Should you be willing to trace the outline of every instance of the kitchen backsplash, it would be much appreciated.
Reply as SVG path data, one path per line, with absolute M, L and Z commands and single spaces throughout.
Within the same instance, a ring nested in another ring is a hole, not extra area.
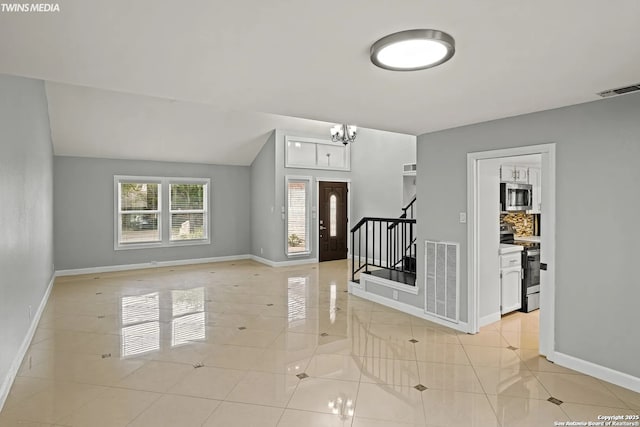
M 502 214 L 500 218 L 502 222 L 505 222 L 513 225 L 515 232 L 515 236 L 519 237 L 526 236 L 533 236 L 534 232 L 534 219 L 532 214 L 527 214 L 524 212 L 512 212 L 514 213 Z

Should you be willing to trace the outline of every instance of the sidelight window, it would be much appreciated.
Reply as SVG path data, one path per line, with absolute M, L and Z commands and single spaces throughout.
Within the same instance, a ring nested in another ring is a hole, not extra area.
M 286 177 L 287 209 L 286 252 L 288 256 L 303 255 L 307 255 L 311 252 L 310 239 L 311 235 L 310 224 L 310 198 L 311 177 Z

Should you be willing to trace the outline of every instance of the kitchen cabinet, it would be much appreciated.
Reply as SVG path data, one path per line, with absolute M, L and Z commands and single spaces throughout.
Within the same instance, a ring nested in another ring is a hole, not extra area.
M 514 165 L 501 165 L 500 170 L 500 178 L 501 182 L 528 183 L 528 168 L 526 167 Z
M 500 256 L 500 293 L 501 299 L 500 303 L 501 313 L 503 315 L 521 308 L 522 300 L 522 280 L 521 257 L 521 252 L 504 254 Z
M 532 185 L 532 209 L 527 213 L 536 214 L 541 214 L 541 172 L 540 168 L 529 167 L 528 170 L 528 183 Z

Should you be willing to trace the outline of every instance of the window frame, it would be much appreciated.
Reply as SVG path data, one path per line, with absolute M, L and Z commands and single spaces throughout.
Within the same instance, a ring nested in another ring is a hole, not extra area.
M 202 245 L 207 245 L 211 243 L 211 215 L 210 178 L 171 177 L 114 175 L 114 250 L 118 251 L 123 250 Z M 158 211 L 145 211 L 144 213 L 154 213 L 158 215 L 158 225 L 160 237 L 160 242 L 121 243 L 122 230 L 121 225 L 121 213 L 135 213 L 139 211 L 121 211 L 121 183 L 151 183 L 159 185 L 158 194 Z M 170 190 L 171 184 L 195 184 L 204 185 L 203 196 L 203 223 L 205 230 L 205 237 L 201 239 L 179 240 L 171 240 L 171 229 Z
M 285 175 L 285 204 L 286 208 L 285 215 L 284 239 L 286 256 L 290 258 L 310 256 L 313 250 L 312 241 L 313 233 L 311 220 L 312 176 Z M 305 229 L 306 233 L 305 246 L 305 250 L 298 252 L 289 252 L 289 184 L 293 182 L 305 183 Z
M 210 179 L 184 178 L 169 178 L 167 193 L 168 203 L 167 215 L 168 217 L 168 241 L 170 242 L 171 246 L 193 242 L 209 241 L 209 211 L 208 207 L 209 203 L 209 189 Z M 203 219 L 204 237 L 200 239 L 181 239 L 171 240 L 172 216 L 175 213 L 180 213 L 184 214 L 195 213 L 203 213 Z M 177 210 L 171 210 L 171 185 L 180 184 L 203 185 L 203 209 Z
M 343 171 L 351 171 L 351 144 L 344 144 L 341 142 L 334 142 L 330 140 L 326 140 L 317 138 L 305 137 L 301 137 L 290 135 L 285 135 L 285 168 L 308 169 L 322 170 Z M 315 160 L 314 164 L 294 163 L 289 160 L 289 147 L 290 143 L 301 143 L 313 145 L 315 152 Z M 335 167 L 319 165 L 318 152 L 318 145 L 325 145 L 343 149 L 343 157 L 344 167 Z

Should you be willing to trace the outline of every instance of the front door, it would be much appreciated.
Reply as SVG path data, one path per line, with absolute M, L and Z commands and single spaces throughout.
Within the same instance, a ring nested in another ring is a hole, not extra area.
M 347 259 L 347 238 L 348 234 L 347 223 L 347 203 L 348 191 L 346 182 L 328 182 L 320 181 L 319 186 L 319 261 L 326 261 L 342 259 Z

